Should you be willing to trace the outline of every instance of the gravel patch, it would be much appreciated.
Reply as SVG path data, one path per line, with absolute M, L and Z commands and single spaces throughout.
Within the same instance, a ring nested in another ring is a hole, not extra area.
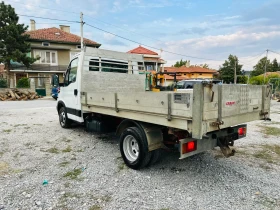
M 280 145 L 280 135 L 265 134 L 264 129 L 268 127 L 280 128 L 280 104 L 272 100 L 271 113 L 271 121 L 255 121 L 248 124 L 247 137 L 235 143 L 237 152 L 235 156 L 228 158 L 224 158 L 218 148 L 183 160 L 178 160 L 179 154 L 165 152 L 160 162 L 153 166 L 139 171 L 131 170 L 124 165 L 119 150 L 118 139 L 112 134 L 94 134 L 85 132 L 83 127 L 79 126 L 69 129 L 62 129 L 59 124 L 54 102 L 50 105 L 41 105 L 50 101 L 39 101 L 37 107 L 25 109 L 18 108 L 8 109 L 15 106 L 12 101 L 5 105 L 1 104 L 0 116 L 0 209 L 83 209 L 87 210 L 108 209 L 214 209 L 280 209 L 280 156 L 277 149 Z

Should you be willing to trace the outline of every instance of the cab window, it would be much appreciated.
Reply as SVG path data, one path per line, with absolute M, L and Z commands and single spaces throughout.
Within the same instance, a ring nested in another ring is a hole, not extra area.
M 69 84 L 77 82 L 76 81 L 77 74 L 78 64 L 78 58 L 74 58 L 76 59 L 72 60 L 68 67 L 67 72 L 64 79 L 64 86 L 68 86 Z

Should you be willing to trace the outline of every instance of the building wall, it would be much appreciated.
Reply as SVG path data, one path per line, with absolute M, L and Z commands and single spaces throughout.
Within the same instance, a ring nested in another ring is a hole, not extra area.
M 76 53 L 80 52 L 80 49 L 77 49 L 77 45 L 62 44 L 52 43 L 50 41 L 50 46 L 42 46 L 42 42 L 31 42 L 30 41 L 32 50 L 31 52 L 31 56 L 34 57 L 34 50 L 44 50 L 57 51 L 57 60 L 58 65 L 68 65 L 70 61 L 70 52 L 76 52 Z
M 209 79 L 213 78 L 213 74 L 211 73 L 191 73 L 189 76 L 189 78 L 198 78 Z
M 69 65 L 70 61 L 70 51 L 62 50 L 58 50 L 58 65 Z

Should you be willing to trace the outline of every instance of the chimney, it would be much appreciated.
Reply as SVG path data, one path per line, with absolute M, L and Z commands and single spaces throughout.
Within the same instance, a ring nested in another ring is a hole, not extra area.
M 65 32 L 71 33 L 70 32 L 70 26 L 63 25 L 59 25 L 61 30 Z
M 31 19 L 30 20 L 30 30 L 32 31 L 36 30 L 36 24 L 35 20 Z

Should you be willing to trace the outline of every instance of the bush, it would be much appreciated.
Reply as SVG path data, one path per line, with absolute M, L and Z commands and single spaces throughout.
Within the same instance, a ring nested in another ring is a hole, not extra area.
M 7 88 L 7 80 L 3 78 L 0 78 L 0 88 Z
M 17 83 L 17 88 L 29 88 L 30 86 L 29 79 L 25 77 L 24 77 L 20 79 L 19 80 Z
M 249 83 L 255 85 L 262 85 L 264 81 L 264 76 L 262 75 L 258 75 L 260 76 L 257 76 L 250 78 Z M 267 75 L 265 79 L 265 84 L 268 84 L 269 80 L 273 78 L 280 78 L 280 76 L 276 74 L 269 74 L 271 75 Z

